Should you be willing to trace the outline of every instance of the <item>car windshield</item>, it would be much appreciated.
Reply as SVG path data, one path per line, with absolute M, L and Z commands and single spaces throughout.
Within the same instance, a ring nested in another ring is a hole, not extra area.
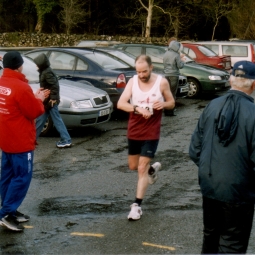
M 124 68 L 128 68 L 130 67 L 127 63 L 120 61 L 122 60 L 114 59 L 115 58 L 108 55 L 101 52 L 102 53 L 96 52 L 92 52 L 94 53 L 85 53 L 84 56 L 85 56 L 91 60 L 95 62 L 105 69 L 111 69 Z
M 23 56 L 24 63 L 23 65 L 23 69 L 22 73 L 26 76 L 26 78 L 29 82 L 30 83 L 39 83 L 39 76 L 38 69 L 35 63 L 30 58 Z
M 198 49 L 205 55 L 209 57 L 214 57 L 218 55 L 215 53 L 215 52 L 208 48 L 204 46 L 198 46 Z

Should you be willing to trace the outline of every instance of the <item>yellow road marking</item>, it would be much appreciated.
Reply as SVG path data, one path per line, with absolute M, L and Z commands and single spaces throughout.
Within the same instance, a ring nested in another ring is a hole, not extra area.
M 35 228 L 32 226 L 24 225 L 23 224 L 24 228 L 29 229 Z
M 174 251 L 177 250 L 173 247 L 160 245 L 159 245 L 145 242 L 141 243 L 146 246 L 150 246 L 158 248 L 172 250 L 170 251 Z
M 72 232 L 71 235 L 78 236 L 87 236 L 100 237 L 104 237 L 104 234 L 95 233 L 91 233 L 79 232 Z

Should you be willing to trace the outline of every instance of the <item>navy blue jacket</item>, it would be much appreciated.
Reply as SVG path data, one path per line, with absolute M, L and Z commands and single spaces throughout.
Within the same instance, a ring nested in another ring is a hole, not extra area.
M 233 90 L 229 90 L 225 95 L 211 101 L 204 110 L 199 120 L 196 128 L 192 136 L 189 151 L 189 155 L 199 168 L 199 182 L 203 196 L 225 202 L 239 204 L 249 204 L 255 202 L 255 110 L 254 99 L 241 91 Z

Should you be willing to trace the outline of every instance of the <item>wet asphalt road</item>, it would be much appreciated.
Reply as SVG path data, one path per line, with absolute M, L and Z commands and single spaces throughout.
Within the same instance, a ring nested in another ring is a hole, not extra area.
M 159 179 L 155 184 L 150 186 L 142 206 L 143 214 L 141 220 L 131 222 L 127 220 L 130 205 L 135 196 L 137 173 L 129 170 L 127 166 L 127 147 L 126 136 L 127 118 L 126 114 L 114 115 L 110 122 L 81 130 L 70 130 L 74 146 L 69 149 L 59 149 L 54 146 L 59 137 L 56 133 L 49 137 L 39 138 L 39 144 L 35 150 L 34 169 L 33 179 L 27 196 L 20 208 L 22 212 L 31 215 L 31 220 L 23 226 L 26 228 L 23 233 L 14 233 L 2 227 L 0 229 L 0 254 L 200 254 L 202 239 L 202 219 L 201 196 L 197 180 L 197 168 L 188 157 L 188 149 L 191 135 L 202 111 L 211 98 L 195 99 L 177 99 L 177 117 L 163 117 L 161 133 L 161 138 L 155 160 L 162 163 L 162 169 L 159 174 Z M 255 231 L 251 235 L 248 253 L 255 254 L 255 247 L 254 243 Z

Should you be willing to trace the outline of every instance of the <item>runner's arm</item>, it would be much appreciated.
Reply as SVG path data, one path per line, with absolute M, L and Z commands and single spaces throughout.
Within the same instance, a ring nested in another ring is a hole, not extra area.
M 134 106 L 130 104 L 130 101 L 129 101 L 132 95 L 132 91 L 133 79 L 132 77 L 128 82 L 128 83 L 125 88 L 118 101 L 117 106 L 118 109 L 128 112 L 133 112 L 134 110 Z
M 165 101 L 163 102 L 158 101 L 154 102 L 153 107 L 155 109 L 160 110 L 165 108 L 166 109 L 173 109 L 175 106 L 175 101 L 173 96 L 170 90 L 169 84 L 167 80 L 164 78 L 163 77 L 160 86 L 161 92 L 163 96 Z

